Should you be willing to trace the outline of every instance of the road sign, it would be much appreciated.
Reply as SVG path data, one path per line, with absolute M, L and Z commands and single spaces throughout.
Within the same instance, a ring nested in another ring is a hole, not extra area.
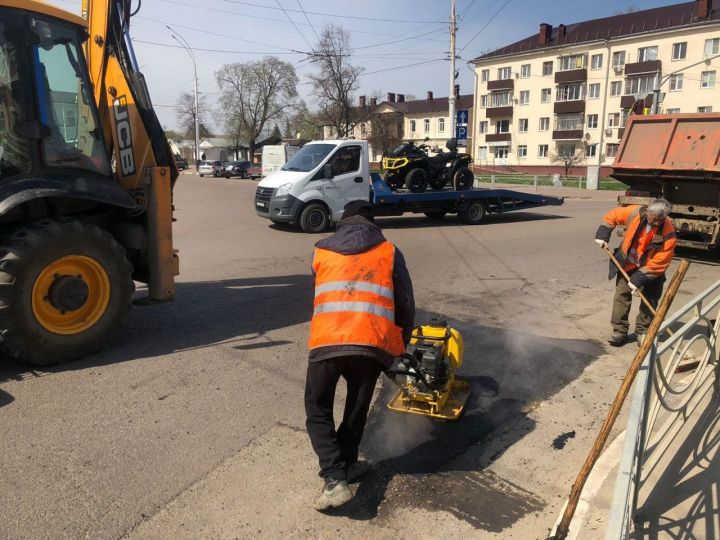
M 456 115 L 456 125 L 467 125 L 469 117 L 468 110 L 466 109 L 460 109 L 462 110 L 457 110 Z
M 457 127 L 456 125 L 456 137 L 459 141 L 466 140 L 467 138 L 467 126 L 462 126 L 458 125 Z

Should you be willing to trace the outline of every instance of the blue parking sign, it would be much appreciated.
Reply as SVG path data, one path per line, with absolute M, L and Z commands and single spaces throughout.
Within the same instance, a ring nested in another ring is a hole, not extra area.
M 456 111 L 456 125 L 467 125 L 468 123 L 469 117 L 468 110 L 466 109 L 461 109 Z
M 456 125 L 456 137 L 459 141 L 462 140 L 466 140 L 467 138 L 467 126 L 462 126 L 458 125 L 457 127 Z

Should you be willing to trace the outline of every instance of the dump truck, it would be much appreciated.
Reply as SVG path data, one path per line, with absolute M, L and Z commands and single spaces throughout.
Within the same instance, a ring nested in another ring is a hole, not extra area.
M 131 0 L 82 0 L 82 17 L 36 0 L 0 0 L 0 161 L 0 356 L 43 365 L 76 358 L 99 350 L 117 330 L 132 305 L 136 281 L 148 284 L 148 303 L 168 301 L 175 296 L 174 276 L 178 274 L 179 262 L 172 243 L 172 191 L 177 175 L 174 159 L 153 107 L 130 42 Z
M 703 250 L 717 249 L 720 238 L 720 113 L 699 113 L 695 114 L 631 115 L 628 121 L 612 169 L 612 177 L 626 184 L 629 188 L 617 199 L 621 205 L 648 204 L 652 198 L 663 197 L 672 204 L 671 218 L 676 229 L 679 246 Z

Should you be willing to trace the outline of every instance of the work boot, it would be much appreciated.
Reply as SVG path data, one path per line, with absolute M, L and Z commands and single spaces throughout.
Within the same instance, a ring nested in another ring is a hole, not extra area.
M 326 479 L 322 493 L 315 502 L 313 508 L 319 511 L 326 510 L 333 507 L 338 507 L 346 503 L 352 499 L 353 495 L 349 488 L 348 484 L 345 480 Z
M 350 465 L 346 470 L 346 477 L 348 483 L 353 483 L 359 479 L 366 474 L 369 469 L 369 463 L 364 460 L 358 460 Z
M 616 331 L 608 341 L 611 346 L 617 347 L 621 347 L 626 343 L 627 339 L 627 335 L 617 332 Z

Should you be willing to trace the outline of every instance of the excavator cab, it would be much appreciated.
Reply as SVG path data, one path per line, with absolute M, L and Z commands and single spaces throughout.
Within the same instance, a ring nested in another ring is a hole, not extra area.
M 86 355 L 104 346 L 130 309 L 136 281 L 147 283 L 150 303 L 174 298 L 174 277 L 178 272 L 178 258 L 172 246 L 172 188 L 178 175 L 166 139 L 155 114 L 129 39 L 131 0 L 83 0 L 83 18 L 36 0 L 0 0 L 0 307 L 0 355 L 40 364 L 50 364 Z

